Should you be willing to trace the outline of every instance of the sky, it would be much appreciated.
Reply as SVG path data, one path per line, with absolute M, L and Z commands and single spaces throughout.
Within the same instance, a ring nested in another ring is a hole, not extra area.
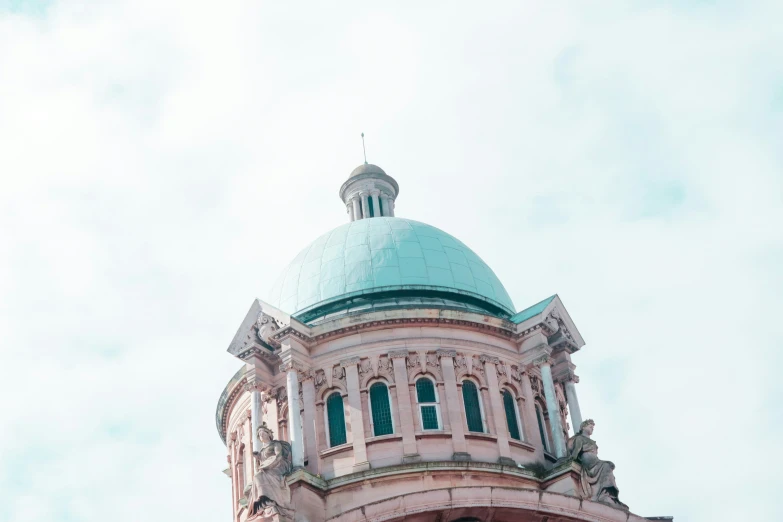
M 367 157 L 400 182 L 395 215 L 429 223 L 461 239 L 494 269 L 519 311 L 557 292 L 587 343 L 574 357 L 582 415 L 595 419 L 600 456 L 614 461 L 622 500 L 641 516 L 674 515 L 677 521 L 783 520 L 779 494 L 783 385 L 776 372 L 783 361 L 783 41 L 781 2 L 686 1 L 502 2 L 193 2 L 118 0 L 95 2 L 0 0 L 0 441 L 0 522 L 182 520 L 213 522 L 232 517 L 226 451 L 214 427 L 217 397 L 241 363 L 225 351 L 255 297 L 264 299 L 282 268 L 311 240 L 348 220 L 337 190 L 362 157 L 360 132 L 367 134 Z

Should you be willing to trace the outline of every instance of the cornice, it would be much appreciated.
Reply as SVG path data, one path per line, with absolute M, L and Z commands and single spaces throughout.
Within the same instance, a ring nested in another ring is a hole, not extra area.
M 391 328 L 408 325 L 442 325 L 460 327 L 472 330 L 478 330 L 493 334 L 504 339 L 511 340 L 515 337 L 511 327 L 506 328 L 468 320 L 436 317 L 416 317 L 414 318 L 400 318 L 378 319 L 356 324 L 352 324 L 322 333 L 306 339 L 308 343 L 317 342 L 354 334 L 363 330 Z

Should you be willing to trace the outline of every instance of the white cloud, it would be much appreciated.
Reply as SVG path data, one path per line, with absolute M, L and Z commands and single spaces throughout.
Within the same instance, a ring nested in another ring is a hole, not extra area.
M 781 389 L 778 378 L 783 253 L 781 155 L 783 100 L 783 41 L 775 23 L 782 13 L 775 3 L 630 6 L 622 2 L 566 7 L 401 4 L 393 9 L 354 5 L 290 6 L 114 1 L 91 7 L 65 1 L 16 13 L 0 2 L 0 339 L 0 406 L 7 428 L 0 433 L 0 520 L 136 520 L 140 515 L 214 521 L 231 517 L 224 451 L 213 426 L 214 406 L 225 383 L 239 365 L 224 350 L 252 299 L 268 292 L 278 272 L 307 242 L 346 219 L 336 191 L 361 157 L 359 131 L 367 132 L 369 161 L 382 165 L 402 185 L 397 214 L 445 228 L 479 252 L 502 279 L 519 309 L 558 291 L 589 344 L 575 357 L 583 412 L 596 419 L 602 455 L 615 461 L 623 499 L 641 515 L 672 514 L 684 520 L 780 519 L 783 514 L 773 501 Z

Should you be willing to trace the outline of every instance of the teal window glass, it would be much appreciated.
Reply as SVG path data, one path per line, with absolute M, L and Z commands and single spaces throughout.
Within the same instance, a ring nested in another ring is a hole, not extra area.
M 368 197 L 368 206 L 370 217 L 374 217 L 374 211 L 372 197 L 370 197 L 372 196 Z
M 422 426 L 423 430 L 438 430 L 439 428 L 437 409 L 436 405 L 424 405 L 420 406 L 421 412 Z
M 343 398 L 339 392 L 335 392 L 328 397 L 327 402 L 327 411 L 329 430 L 329 437 L 330 447 L 341 445 L 347 443 L 344 413 Z
M 426 377 L 422 377 L 416 381 L 416 385 L 417 401 L 419 405 L 421 421 L 423 430 L 436 430 L 440 429 L 436 391 L 433 381 Z
M 430 379 L 426 378 L 421 378 L 416 381 L 417 401 L 418 403 L 436 402 L 436 398 L 435 394 L 434 385 Z
M 503 390 L 503 401 L 509 434 L 512 439 L 521 440 L 520 433 L 514 400 L 513 395 L 507 390 Z
M 389 397 L 388 387 L 384 383 L 376 382 L 370 388 L 370 399 L 373 423 L 373 431 L 375 436 L 393 434 L 393 427 Z
M 549 451 L 549 447 L 548 440 L 546 436 L 546 431 L 544 427 L 544 424 L 540 407 L 537 404 L 535 408 L 537 418 L 540 435 L 542 441 L 546 450 Z
M 463 399 L 467 423 L 469 432 L 483 432 L 483 425 L 477 387 L 472 381 L 466 380 L 462 384 L 462 389 Z

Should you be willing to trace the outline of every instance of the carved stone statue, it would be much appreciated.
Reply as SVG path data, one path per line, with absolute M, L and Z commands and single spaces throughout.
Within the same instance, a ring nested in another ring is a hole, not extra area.
M 274 440 L 272 432 L 265 423 L 258 427 L 258 436 L 262 443 L 261 451 L 254 453 L 257 464 L 257 471 L 253 478 L 248 505 L 248 516 L 268 517 L 277 514 L 287 518 L 291 518 L 292 510 L 288 507 L 291 501 L 290 492 L 285 478 L 293 469 L 290 443 L 284 441 Z
M 597 455 L 598 449 L 597 443 L 590 438 L 592 434 L 595 424 L 591 418 L 581 423 L 579 432 L 567 441 L 567 448 L 569 456 L 579 462 L 582 468 L 580 480 L 580 487 L 583 498 L 600 502 L 625 509 L 629 509 L 627 505 L 619 501 L 619 489 L 616 484 L 613 472 L 615 466 L 612 462 L 599 459 Z

